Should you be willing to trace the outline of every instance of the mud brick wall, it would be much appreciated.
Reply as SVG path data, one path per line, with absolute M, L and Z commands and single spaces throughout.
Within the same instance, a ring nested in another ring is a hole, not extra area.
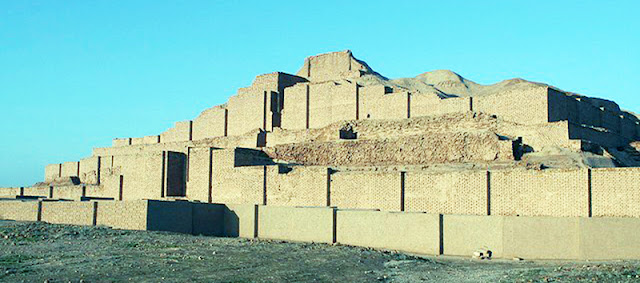
M 548 97 L 548 109 L 547 116 L 549 122 L 569 121 L 576 124 L 579 119 L 579 112 L 578 107 L 579 101 L 575 97 L 569 96 L 561 92 L 551 88 L 547 89 Z
M 591 181 L 592 203 L 592 212 L 594 217 L 612 216 L 621 217 L 640 217 L 640 168 L 604 168 L 600 169 L 592 169 Z
M 223 232 L 224 235 L 230 237 L 237 237 L 252 238 L 257 237 L 257 228 L 258 205 L 250 204 L 225 204 Z
M 20 195 L 21 189 L 17 187 L 7 187 L 5 188 L 0 188 L 0 198 L 6 197 L 7 198 L 13 198 Z
M 409 117 L 409 105 L 410 95 L 408 92 L 386 93 L 384 86 L 359 87 L 359 111 L 359 119 L 404 119 Z
M 78 185 L 74 186 L 54 186 L 53 189 L 53 198 L 55 199 L 76 200 L 80 200 L 83 196 L 83 186 L 81 185 Z
M 335 86 L 335 82 L 327 82 L 320 84 L 311 84 L 309 87 L 309 100 L 308 109 L 309 115 L 309 128 L 317 128 L 322 127 L 331 123 L 335 120 L 331 116 L 332 112 L 331 111 L 333 100 L 332 92 Z M 355 118 L 355 92 L 354 94 L 354 116 Z
M 264 192 L 266 188 L 265 179 L 265 175 L 266 167 L 258 166 L 234 167 L 237 163 L 236 159 L 241 159 L 236 152 L 236 150 L 214 150 L 212 153 L 213 158 L 212 173 L 212 196 L 213 202 L 219 203 L 264 204 Z
M 147 204 L 147 225 L 146 230 L 155 231 L 167 231 L 190 234 L 193 230 L 193 219 L 192 217 L 193 211 L 191 202 L 181 201 L 163 201 L 149 200 Z
M 22 221 L 39 221 L 39 211 L 38 207 L 40 205 L 38 201 L 0 201 L 0 219 Z
M 308 107 L 308 99 L 309 83 L 301 83 L 284 89 L 284 101 L 282 115 L 282 123 L 281 125 L 283 129 L 307 129 L 308 117 L 307 113 Z
M 94 225 L 94 209 L 97 204 L 93 202 L 58 202 L 42 201 L 41 221 L 57 224 L 89 225 Z
M 606 112 L 596 107 L 587 101 L 585 101 L 578 99 L 573 99 L 576 101 L 578 114 L 578 121 L 568 120 L 571 122 L 575 122 L 581 124 L 592 126 L 599 127 L 603 126 L 602 120 L 603 114 Z M 567 99 L 572 99 L 572 97 L 567 96 Z
M 50 164 L 45 166 L 45 181 L 51 181 L 58 177 L 60 177 L 61 171 L 61 164 Z
M 624 141 L 619 134 L 611 132 L 607 130 L 603 130 L 580 125 L 572 123 L 568 123 L 568 130 L 569 138 L 573 140 L 579 140 L 579 139 L 591 141 L 600 145 L 608 147 L 615 147 L 625 145 L 625 141 Z
M 79 177 L 81 182 L 87 184 L 98 184 L 98 179 L 100 167 L 100 162 L 102 161 L 100 157 L 93 156 L 83 159 L 81 159 L 79 165 L 79 173 L 80 171 Z
M 501 170 L 499 171 L 491 171 L 489 176 L 490 208 L 491 215 L 504 215 L 537 216 L 551 215 L 556 216 L 576 216 L 587 217 L 589 213 L 588 192 L 588 170 L 546 170 L 542 171 L 532 170 Z
M 357 84 L 345 82 L 337 83 L 331 82 L 316 84 L 311 84 L 309 91 L 309 128 L 319 128 L 338 121 L 345 120 L 352 120 L 357 119 L 358 105 L 357 101 L 358 97 L 357 93 L 359 88 Z
M 487 175 L 486 171 L 468 171 L 466 172 L 439 173 L 427 173 L 409 172 L 405 174 L 404 197 L 406 211 L 420 211 L 432 213 L 457 214 L 487 215 L 488 196 L 487 191 Z
M 114 156 L 123 155 L 128 155 L 144 153 L 150 151 L 173 151 L 186 153 L 187 146 L 193 146 L 194 142 L 186 140 L 180 142 L 162 143 L 138 145 L 134 145 L 117 147 L 95 148 L 93 150 L 93 156 L 109 156 L 116 155 Z
M 511 91 L 489 96 L 473 97 L 473 111 L 493 114 L 501 118 L 509 121 L 513 121 L 525 124 L 537 124 L 549 122 L 548 99 L 548 92 L 546 87 L 541 87 L 524 90 Z
M 144 138 L 142 137 L 134 137 L 132 138 L 131 139 L 131 145 L 135 145 L 144 144 Z
M 220 203 L 233 203 L 256 204 L 264 204 L 265 179 L 265 170 L 263 166 L 249 167 L 244 167 L 225 169 L 219 168 L 214 165 L 213 174 L 213 183 L 212 194 L 213 202 Z
M 112 145 L 113 147 L 117 147 L 131 145 L 131 138 L 116 138 L 112 140 Z
M 197 235 L 201 235 L 224 236 L 224 222 L 225 206 L 221 204 L 199 203 L 192 202 L 190 204 L 192 211 L 191 220 L 192 226 L 192 234 Z
M 105 177 L 101 182 L 105 187 L 107 192 L 116 192 L 115 196 L 108 195 L 104 197 L 113 197 L 118 201 L 120 193 L 120 175 L 122 175 L 122 200 L 150 199 L 155 199 L 163 197 L 163 193 L 166 185 L 165 164 L 167 159 L 166 152 L 149 152 L 144 154 L 114 156 L 112 167 L 101 170 L 101 176 Z
M 144 200 L 138 200 L 134 201 L 99 201 L 96 216 L 96 225 L 100 225 L 107 226 L 118 229 L 146 230 L 147 226 L 147 221 L 148 201 Z
M 42 186 L 44 187 L 25 187 L 23 191 L 24 195 L 24 196 L 41 197 L 49 197 L 51 192 L 50 187 L 46 186 Z
M 162 133 L 160 138 L 160 142 L 163 143 L 186 141 L 192 140 L 192 131 L 193 121 L 181 121 L 175 123 L 175 126 Z
M 425 254 L 439 254 L 440 250 L 440 236 L 439 229 L 440 223 L 438 214 L 385 212 L 377 211 L 338 210 L 336 220 L 337 242 L 342 244 L 380 248 Z
M 325 206 L 327 203 L 327 168 L 323 167 L 296 167 L 279 169 L 279 166 L 268 166 L 266 180 L 267 180 L 266 201 L 267 205 L 286 206 Z
M 173 196 L 184 197 L 186 192 L 186 172 L 187 158 L 185 154 L 178 152 L 167 151 L 166 154 L 164 169 L 164 188 L 165 196 Z
M 191 200 L 196 200 L 204 202 L 212 202 L 210 193 L 212 182 L 212 149 L 208 147 L 203 148 L 190 148 L 187 155 L 188 159 L 187 184 L 187 190 L 186 188 L 187 197 Z
M 360 88 L 357 84 L 344 82 L 340 84 L 331 86 L 331 95 L 332 99 L 331 104 L 331 123 L 338 121 L 358 119 L 358 93 Z
M 401 211 L 401 174 L 397 172 L 375 172 L 369 173 L 357 172 L 337 172 L 330 175 L 330 205 L 340 208 L 380 209 L 387 211 Z
M 61 176 L 64 177 L 78 176 L 79 170 L 79 162 L 75 161 L 71 161 L 73 162 L 66 162 L 62 163 Z
M 227 118 L 227 110 L 221 106 L 217 106 L 204 110 L 193 122 L 193 140 L 198 140 L 208 138 L 226 136 Z
M 131 144 L 129 145 L 136 145 L 151 144 L 155 144 L 160 142 L 160 135 L 150 135 L 152 136 L 147 136 L 141 137 L 131 138 Z
M 433 115 L 441 113 L 445 112 L 439 109 L 440 103 L 442 99 L 433 93 L 412 93 L 411 96 L 410 109 L 410 113 L 411 117 L 416 117 Z
M 441 100 L 439 105 L 433 109 L 436 112 L 434 113 L 439 115 L 448 113 L 465 112 L 470 111 L 470 107 L 471 100 L 467 97 L 460 97 L 458 98 L 449 98 Z
M 94 185 L 87 185 L 85 188 L 85 197 L 96 198 L 109 199 L 114 200 L 119 197 L 118 196 L 118 191 L 116 190 L 109 190 L 115 188 L 117 189 L 117 184 L 116 186 Z
M 347 52 L 337 52 L 335 53 L 323 54 L 318 56 L 314 56 L 306 58 L 303 66 L 297 73 L 298 76 L 304 77 L 314 81 L 338 80 L 347 77 L 360 77 L 360 70 L 365 70 L 366 68 L 363 64 L 351 57 L 351 53 Z
M 266 129 L 271 130 L 271 113 L 269 108 L 270 104 L 271 91 L 269 90 L 248 88 L 239 90 L 237 95 L 229 98 L 227 107 L 228 111 L 227 130 L 227 135 L 241 135 L 255 129 Z
M 335 242 L 334 233 L 334 220 L 335 208 L 322 208 L 318 207 L 312 208 L 301 208 L 270 206 L 258 206 L 258 238 L 300 241 L 327 243 L 331 243 Z

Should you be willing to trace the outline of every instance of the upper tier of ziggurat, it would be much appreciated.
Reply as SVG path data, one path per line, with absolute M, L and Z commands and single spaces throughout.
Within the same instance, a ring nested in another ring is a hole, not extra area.
M 224 104 L 207 109 L 191 120 L 176 122 L 175 126 L 155 136 L 114 138 L 112 147 L 94 149 L 92 155 L 81 160 L 46 165 L 44 181 L 30 187 L 2 189 L 4 194 L 59 199 L 86 198 L 124 200 L 149 199 L 185 199 L 190 201 L 288 206 L 320 206 L 471 215 L 540 216 L 585 216 L 640 217 L 640 142 L 640 125 L 636 115 L 622 110 L 612 101 L 570 93 L 548 85 L 519 79 L 506 80 L 492 85 L 480 85 L 448 70 L 426 72 L 413 78 L 387 79 L 347 51 L 309 56 L 296 74 L 277 72 L 257 76 L 252 85 L 242 88 Z

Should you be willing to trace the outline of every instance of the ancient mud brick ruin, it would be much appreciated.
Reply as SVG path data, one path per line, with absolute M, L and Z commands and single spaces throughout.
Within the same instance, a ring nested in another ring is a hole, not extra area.
M 198 228 L 228 235 L 345 243 L 439 254 L 469 254 L 474 245 L 498 245 L 503 256 L 522 255 L 544 258 L 601 258 L 598 248 L 585 247 L 585 242 L 602 233 L 629 235 L 640 231 L 640 125 L 637 115 L 621 110 L 615 102 L 566 92 L 545 84 L 513 79 L 482 86 L 447 70 L 428 72 L 412 78 L 387 79 L 347 51 L 308 57 L 296 75 L 278 72 L 257 76 L 252 85 L 241 89 L 225 104 L 207 109 L 192 120 L 177 122 L 173 128 L 154 136 L 117 138 L 109 148 L 95 148 L 92 155 L 82 160 L 47 165 L 43 182 L 28 187 L 0 189 L 1 196 L 40 202 L 0 202 L 0 218 L 145 229 L 152 226 L 195 233 Z M 530 242 L 551 240 L 565 246 L 550 230 L 569 231 L 565 224 L 575 228 L 575 235 L 565 235 L 581 244 L 564 253 L 552 250 L 507 252 L 513 244 L 508 242 L 505 227 L 528 235 L 521 238 Z M 368 226 L 392 227 L 413 235 L 439 231 L 432 238 L 408 239 L 402 243 L 384 240 L 383 233 Z M 299 226 L 319 216 L 318 223 L 331 222 L 323 239 L 296 237 Z M 223 227 L 207 228 L 205 215 L 226 215 L 235 214 Z M 226 204 L 223 212 L 210 208 L 205 214 L 195 212 L 207 203 Z M 496 228 L 486 236 L 470 229 L 478 224 Z M 613 258 L 640 258 L 638 254 L 620 251 Z M 286 215 L 286 220 L 265 217 L 271 213 Z M 193 205 L 192 212 L 177 212 L 187 204 Z M 279 211 L 296 207 L 317 207 L 289 212 Z M 450 239 L 443 235 L 462 234 L 467 238 Z M 625 245 L 640 249 L 638 239 Z M 488 240 L 470 244 L 469 237 Z M 77 200 L 63 204 L 47 200 Z M 625 227 L 622 231 L 595 227 Z M 237 223 L 246 216 L 251 225 Z M 115 215 L 138 215 L 124 220 Z M 490 243 L 492 238 L 505 239 L 498 244 Z M 190 228 L 176 228 L 191 220 Z M 71 207 L 73 214 L 55 206 Z M 359 214 L 346 209 L 363 209 Z

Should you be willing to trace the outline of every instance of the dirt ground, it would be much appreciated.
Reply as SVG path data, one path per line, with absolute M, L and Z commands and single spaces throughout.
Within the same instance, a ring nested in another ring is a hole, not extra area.
M 494 260 L 473 260 L 469 258 L 435 257 L 421 257 L 400 253 L 355 247 L 302 243 L 196 236 L 159 232 L 114 230 L 104 227 L 88 227 L 26 222 L 0 221 L 0 282 L 82 282 L 141 281 L 272 282 L 306 282 L 310 281 L 333 282 L 469 282 L 640 282 L 640 261 L 590 262 L 565 262 Z

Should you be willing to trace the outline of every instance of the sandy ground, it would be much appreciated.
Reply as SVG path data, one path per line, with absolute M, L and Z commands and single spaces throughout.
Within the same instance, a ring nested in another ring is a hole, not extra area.
M 271 282 L 471 282 L 640 282 L 640 261 L 594 262 L 563 262 L 492 260 L 474 260 L 466 258 L 432 257 L 421 257 L 400 253 L 353 247 L 316 244 L 196 236 L 159 232 L 113 230 L 105 227 L 88 227 L 22 222 L 0 221 L 0 282 L 85 282 L 140 281 Z

